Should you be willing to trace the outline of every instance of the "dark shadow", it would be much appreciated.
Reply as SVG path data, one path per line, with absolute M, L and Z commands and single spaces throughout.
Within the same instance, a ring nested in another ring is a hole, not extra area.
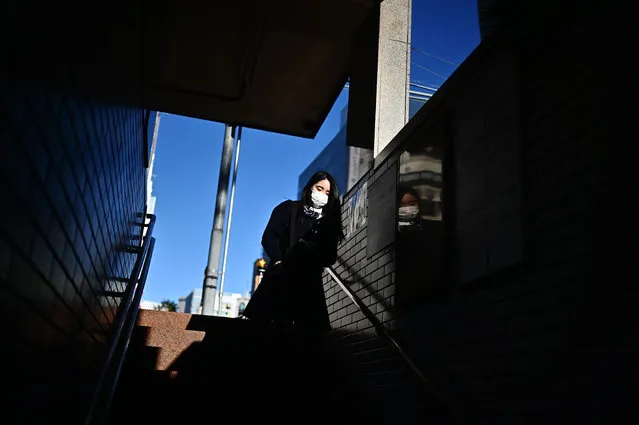
M 385 425 L 400 423 L 422 423 L 451 424 L 450 413 L 428 393 L 387 341 L 370 331 L 351 332 L 343 330 L 334 330 L 327 333 L 310 332 L 303 328 L 282 327 L 246 320 L 193 315 L 185 328 L 166 329 L 154 328 L 159 333 L 153 339 L 161 348 L 147 346 L 151 327 L 137 326 L 132 337 L 114 402 L 109 423 L 178 423 L 185 420 L 236 421 L 240 418 L 252 416 L 265 421 L 292 424 L 311 422 L 319 423 Z M 181 350 L 166 370 L 156 370 L 160 350 Z M 179 340 L 185 337 L 185 331 L 204 332 L 203 340 L 189 344 L 185 350 Z
M 348 275 L 353 277 L 350 280 L 342 279 L 348 287 L 356 283 L 366 290 L 367 294 L 376 301 L 372 304 L 380 303 L 383 307 L 383 311 L 388 311 L 392 315 L 394 315 L 394 308 L 392 304 L 388 302 L 388 300 L 382 297 L 379 292 L 372 289 L 369 281 L 358 272 L 354 271 L 352 267 L 347 264 L 341 257 L 338 257 L 336 263 L 348 271 Z
M 129 348 L 129 354 L 118 394 L 118 406 L 110 423 L 154 422 L 169 423 L 208 418 L 212 421 L 233 422 L 250 415 L 271 422 L 296 424 L 308 422 L 331 423 L 359 423 L 360 406 L 353 402 L 354 396 L 352 384 L 339 366 L 345 362 L 343 358 L 335 357 L 327 334 L 310 332 L 304 329 L 273 327 L 269 325 L 246 320 L 193 315 L 190 319 L 186 331 L 204 331 L 204 339 L 189 345 L 165 371 L 155 370 L 157 349 L 150 349 L 144 345 L 146 329 L 138 328 Z M 161 350 L 171 350 L 171 341 L 181 336 L 166 333 L 167 342 Z
M 372 330 L 368 332 L 350 332 L 342 330 L 333 330 L 327 342 L 334 357 L 341 360 L 336 367 L 336 372 L 341 374 L 343 380 L 347 380 L 357 397 L 351 399 L 359 406 L 369 406 L 363 410 L 369 415 L 361 423 L 373 423 L 386 424 L 411 423 L 454 424 L 454 418 L 446 404 L 438 401 L 438 396 L 433 394 L 413 372 L 385 338 L 377 336 Z
M 396 236 L 395 257 L 395 281 L 396 291 L 395 304 L 397 313 L 421 304 L 426 300 L 434 298 L 439 299 L 449 291 L 450 285 L 445 273 L 444 240 L 443 234 L 444 227 L 441 221 L 422 220 L 419 230 L 397 232 Z
M 232 411 L 232 406 L 237 406 L 238 396 L 244 399 L 256 416 L 270 417 L 280 423 L 297 423 L 309 421 L 349 423 L 350 393 L 334 368 L 337 363 L 328 359 L 325 349 L 326 335 L 293 328 L 276 328 L 266 324 L 236 319 L 211 320 L 207 317 L 194 315 L 187 329 L 205 331 L 205 337 L 201 342 L 193 344 L 176 359 L 169 369 L 177 374 L 174 379 L 176 396 L 187 402 L 204 405 L 213 398 L 219 407 L 215 416 L 217 420 L 230 421 L 237 417 L 238 411 Z
M 144 406 L 153 406 L 162 397 L 162 393 L 169 388 L 170 378 L 167 374 L 155 369 L 158 362 L 160 348 L 147 346 L 148 337 L 150 332 L 150 327 L 137 325 L 133 330 L 112 402 L 109 414 L 110 423 L 126 423 L 136 420 L 144 421 L 147 414 L 146 410 L 153 410 L 147 407 L 143 412 L 139 412 L 140 409 L 131 409 L 131 405 Z
M 132 334 L 126 356 L 127 356 L 127 360 L 123 365 L 122 373 L 126 375 L 128 371 L 127 369 L 135 365 L 135 372 L 150 372 L 154 370 L 158 361 L 159 355 L 159 348 L 155 347 L 147 346 L 148 337 L 150 332 L 150 327 L 137 325 Z
M 341 331 L 333 331 L 334 335 L 342 334 L 341 340 L 348 341 L 346 352 L 340 357 L 347 358 L 365 358 L 364 363 L 368 363 L 369 373 L 364 373 L 368 379 L 374 374 L 383 381 L 364 379 L 362 383 L 364 389 L 378 388 L 381 390 L 369 402 L 375 405 L 379 403 L 386 404 L 399 393 L 401 397 L 390 404 L 401 404 L 404 399 L 412 408 L 419 406 L 417 412 L 410 409 L 403 411 L 408 421 L 411 415 L 434 417 L 443 423 L 474 423 L 475 406 L 471 405 L 466 393 L 446 367 L 446 363 L 439 357 L 437 348 L 431 346 L 426 354 L 415 349 L 414 335 L 408 329 L 404 329 L 404 323 L 397 323 L 392 330 L 378 319 L 376 315 L 364 307 L 364 313 L 373 326 L 368 334 L 361 331 L 353 334 Z M 384 370 L 387 364 L 393 364 L 392 370 Z M 398 414 L 393 411 L 389 411 L 390 418 Z M 422 342 L 419 347 L 427 347 L 427 342 Z M 390 308 L 386 302 L 385 308 Z M 414 358 L 418 353 L 420 358 Z

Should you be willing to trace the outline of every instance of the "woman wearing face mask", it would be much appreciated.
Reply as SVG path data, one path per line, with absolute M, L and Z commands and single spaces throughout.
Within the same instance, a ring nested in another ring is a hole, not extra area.
M 421 215 L 425 212 L 420 207 L 421 200 L 418 194 L 412 187 L 398 187 L 398 231 L 395 244 L 396 254 L 395 268 L 396 288 L 395 300 L 397 307 L 401 309 L 410 305 L 426 296 L 444 288 L 444 268 L 445 264 L 444 251 L 444 229 L 442 220 L 430 220 Z
M 420 214 L 420 197 L 413 187 L 403 186 L 398 189 L 398 231 L 419 230 L 422 228 L 422 218 Z
M 312 176 L 304 188 L 299 201 L 287 200 L 275 207 L 263 234 L 262 243 L 270 262 L 262 281 L 251 298 L 243 313 L 244 318 L 268 322 L 292 324 L 314 329 L 328 331 L 330 327 L 322 280 L 323 268 L 336 262 L 338 243 L 344 238 L 341 222 L 341 208 L 337 186 L 333 177 L 328 172 L 320 171 Z

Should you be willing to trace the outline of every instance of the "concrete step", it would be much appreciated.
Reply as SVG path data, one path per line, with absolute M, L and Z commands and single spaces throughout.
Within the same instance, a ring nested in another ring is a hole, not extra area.
M 167 367 L 151 367 L 139 364 L 140 361 L 155 361 L 154 355 L 184 345 L 184 339 L 174 342 L 170 337 L 151 346 L 132 347 L 132 356 L 128 358 L 114 402 L 110 423 L 174 423 L 185 420 L 234 421 L 252 414 L 265 421 L 289 424 L 304 422 L 308 420 L 337 423 L 342 419 L 351 423 L 352 398 L 349 391 L 329 363 L 324 361 L 320 341 L 290 332 L 275 332 L 250 326 L 243 328 L 245 332 L 227 333 L 228 329 L 221 329 L 223 337 L 209 330 L 202 339 L 191 344 Z M 137 341 L 144 340 L 160 326 L 157 322 L 148 328 L 141 328 Z M 170 330 L 161 329 L 166 336 L 189 332 L 176 325 Z M 236 325 L 220 322 L 223 328 Z M 250 406 L 248 411 L 243 406 Z
M 359 423 L 370 425 L 393 424 L 395 413 L 383 406 L 384 390 L 374 396 L 375 404 L 365 393 L 373 389 L 371 383 L 384 384 L 397 383 L 397 379 L 387 379 L 382 376 L 365 376 L 380 371 L 380 365 L 384 365 L 382 373 L 395 369 L 396 359 L 384 353 L 377 365 L 369 355 L 355 356 L 357 361 L 351 363 L 352 352 L 379 353 L 388 350 L 378 338 L 344 338 L 334 333 L 321 336 L 290 328 L 282 329 L 244 320 L 145 310 L 140 312 L 113 404 L 110 423 L 174 423 L 186 421 L 235 422 L 253 414 L 264 421 L 283 424 L 316 423 L 348 424 Z M 406 409 L 406 398 L 401 396 L 402 388 L 391 388 L 398 401 L 393 408 Z
M 174 368 L 174 364 L 186 351 L 199 345 L 206 339 L 204 346 L 212 345 L 209 340 L 217 340 L 217 346 L 224 350 L 234 349 L 239 350 L 243 348 L 255 352 L 272 345 L 272 341 L 277 340 L 278 332 L 266 326 L 243 320 L 150 310 L 141 310 L 138 315 L 137 324 L 128 351 L 128 357 L 133 358 L 132 362 L 147 369 L 162 370 L 168 370 Z M 155 358 L 149 354 L 152 350 Z M 281 331 L 278 336 L 283 336 Z

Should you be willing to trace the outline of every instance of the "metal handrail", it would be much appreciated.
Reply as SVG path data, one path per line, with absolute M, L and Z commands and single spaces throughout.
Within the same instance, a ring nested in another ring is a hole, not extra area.
M 115 377 L 105 404 L 105 412 L 108 413 L 119 379 L 133 331 L 135 327 L 141 300 L 149 270 L 151 260 L 155 245 L 156 239 L 151 237 L 149 246 L 142 270 L 140 278 L 137 284 L 138 288 L 136 289 L 132 304 L 131 303 L 132 309 L 130 318 L 127 323 L 127 326 L 123 335 L 122 340 L 124 344 L 121 355 L 118 357 L 118 361 L 115 370 Z
M 433 390 L 432 385 L 423 373 L 401 346 L 390 331 L 357 295 L 350 289 L 333 268 L 329 266 L 324 268 L 328 273 L 341 288 L 351 300 L 362 312 L 375 328 L 377 334 L 386 339 L 404 361 L 426 390 L 439 400 L 448 405 L 453 415 L 457 417 L 461 424 L 463 415 L 458 403 L 452 402 L 449 398 L 445 397 Z
M 141 247 L 136 248 L 138 255 L 131 274 L 128 280 L 127 287 L 120 305 L 117 322 L 114 327 L 113 338 L 103 367 L 98 382 L 85 424 L 92 424 L 101 419 L 96 417 L 98 407 L 105 391 L 109 394 L 106 402 L 108 406 L 116 384 L 124 355 L 128 346 L 128 341 L 122 341 L 123 331 L 126 338 L 130 338 L 129 330 L 131 321 L 135 321 L 149 266 L 151 254 L 156 240 L 151 236 L 156 220 L 156 216 L 152 214 L 144 214 L 142 226 L 147 228 Z M 113 372 L 113 364 L 123 342 L 124 348 L 116 364 L 117 369 Z M 115 379 L 111 383 L 111 388 L 105 388 L 109 374 L 114 372 Z M 145 223 L 148 218 L 150 223 Z

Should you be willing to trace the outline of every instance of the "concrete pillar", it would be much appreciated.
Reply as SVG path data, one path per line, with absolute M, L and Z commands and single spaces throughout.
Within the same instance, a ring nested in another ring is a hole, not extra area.
M 374 146 L 374 156 L 376 157 L 408 121 L 409 115 L 408 107 L 409 102 L 410 58 L 412 0 L 386 0 L 381 3 L 380 16 L 378 58 L 377 85 L 376 120 Z
M 411 0 L 384 0 L 374 11 L 364 24 L 354 44 L 349 90 L 349 103 L 347 137 L 347 145 L 371 149 L 375 157 L 380 153 L 406 123 L 409 117 L 410 46 L 411 40 L 411 14 L 412 4 Z

